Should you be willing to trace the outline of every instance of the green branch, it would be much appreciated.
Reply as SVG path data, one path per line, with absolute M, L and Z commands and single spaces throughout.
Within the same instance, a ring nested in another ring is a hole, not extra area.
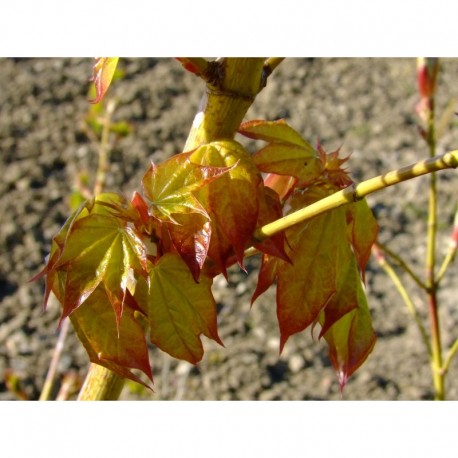
M 268 77 L 272 74 L 275 69 L 282 63 L 285 58 L 273 57 L 269 57 L 271 58 L 266 59 L 263 66 L 261 85 L 262 87 L 266 87 Z
M 451 152 L 422 161 L 387 173 L 365 181 L 357 185 L 353 185 L 346 188 L 308 206 L 260 228 L 255 232 L 254 236 L 256 240 L 260 241 L 299 223 L 346 204 L 358 201 L 370 194 L 381 190 L 393 185 L 430 173 L 445 169 L 458 167 L 458 149 Z
M 206 84 L 206 92 L 201 103 L 201 107 L 195 117 L 183 151 L 189 151 L 203 144 L 217 140 L 233 138 L 248 109 L 262 88 L 262 70 L 265 59 L 259 58 L 226 58 L 214 62 L 216 66 L 213 70 L 214 79 Z
M 456 339 L 450 349 L 444 362 L 442 366 L 442 372 L 445 374 L 448 370 L 451 362 L 455 354 L 457 353 L 458 349 L 458 339 Z
M 430 357 L 432 356 L 432 351 L 428 335 L 416 308 L 413 303 L 402 282 L 390 264 L 386 259 L 384 255 L 379 252 L 376 252 L 376 258 L 379 264 L 391 279 L 398 290 L 410 314 L 411 314 L 415 321 L 419 330 L 425 346 Z M 374 246 L 384 251 L 386 250 L 379 245 L 381 244 L 377 244 Z
M 457 205 L 454 218 L 454 225 L 450 243 L 449 249 L 443 261 L 436 278 L 436 283 L 439 284 L 442 280 L 450 264 L 454 261 L 458 247 L 458 205 Z

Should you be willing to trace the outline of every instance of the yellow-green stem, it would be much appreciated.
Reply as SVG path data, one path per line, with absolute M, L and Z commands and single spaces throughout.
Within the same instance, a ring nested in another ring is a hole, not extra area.
M 117 400 L 119 397 L 123 388 L 125 380 L 110 370 L 97 364 L 91 363 L 90 368 L 78 397 L 78 400 L 83 401 L 112 400 Z
M 402 282 L 390 264 L 385 258 L 384 256 L 378 256 L 377 258 L 380 265 L 391 279 L 394 284 L 398 290 L 409 312 L 414 319 L 420 332 L 423 341 L 427 350 L 429 356 L 431 357 L 432 353 L 431 347 L 428 335 L 421 319 L 413 303 Z M 379 244 L 377 245 L 384 251 L 386 250 Z
M 444 362 L 442 366 L 442 371 L 445 375 L 449 368 L 451 362 L 453 358 L 458 351 L 458 337 L 454 342 L 452 346 L 450 348 Z
M 421 289 L 425 290 L 428 288 L 425 284 L 413 271 L 407 263 L 403 260 L 401 256 L 394 252 L 390 249 L 384 244 L 377 242 L 378 246 L 400 266 L 415 282 Z
M 185 145 L 184 151 L 189 151 L 203 144 L 213 141 L 226 138 L 231 139 L 233 138 L 248 109 L 253 102 L 256 96 L 262 88 L 261 82 L 264 58 L 229 58 L 218 61 L 214 72 L 218 77 L 212 84 L 207 83 L 206 92 L 201 103 L 201 107 L 194 119 L 192 127 Z
M 451 152 L 398 169 L 365 181 L 355 186 L 350 186 L 308 206 L 260 228 L 254 234 L 255 238 L 260 241 L 299 223 L 343 205 L 360 200 L 370 194 L 388 187 L 432 172 L 449 168 L 458 168 L 458 149 Z
M 436 284 L 439 285 L 443 278 L 448 268 L 455 258 L 458 247 L 458 243 L 456 239 L 457 236 L 456 233 L 458 230 L 458 204 L 456 207 L 454 219 L 454 225 L 452 230 L 452 234 L 449 248 L 436 277 Z

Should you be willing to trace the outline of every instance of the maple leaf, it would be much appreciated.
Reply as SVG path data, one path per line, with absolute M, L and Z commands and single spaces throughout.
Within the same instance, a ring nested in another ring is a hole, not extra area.
M 365 361 L 373 349 L 376 340 L 376 336 L 372 327 L 370 315 L 365 294 L 359 282 L 358 293 L 358 306 L 346 314 L 330 327 L 327 332 L 323 335 L 328 344 L 329 350 L 329 355 L 334 368 L 337 372 L 341 390 L 343 389 L 348 379 Z
M 148 387 L 139 377 L 132 373 L 130 369 L 139 369 L 152 381 L 153 381 L 144 331 L 140 323 L 135 317 L 135 313 L 132 308 L 126 307 L 119 323 L 115 320 L 111 306 L 111 301 L 107 295 L 107 291 L 102 286 L 98 286 L 82 306 L 74 310 L 70 317 L 75 329 L 89 356 L 91 362 L 104 366 L 121 376 L 131 379 Z
M 239 127 L 238 132 L 246 137 L 259 140 L 263 140 L 270 143 L 280 143 L 298 146 L 311 152 L 313 148 L 299 133 L 286 123 L 285 119 L 281 119 L 276 121 L 254 120 L 243 123 Z
M 112 210 L 126 201 L 116 194 L 107 193 L 85 203 L 73 214 L 53 241 L 53 248 L 47 265 L 39 275 L 47 274 L 46 301 L 49 296 L 50 290 L 54 291 L 63 308 L 60 321 L 84 303 L 100 284 L 104 285 L 119 325 L 127 292 L 134 293 L 136 280 L 135 275 L 146 275 L 146 249 L 141 239 L 134 229 L 127 226 L 126 222 L 112 214 Z
M 211 239 L 211 225 L 208 219 L 199 214 L 195 213 L 193 214 L 178 214 L 173 216 L 177 224 L 168 223 L 163 225 L 164 230 L 166 231 L 171 242 L 171 247 L 168 251 L 173 251 L 173 249 L 179 254 L 186 263 L 196 282 L 198 282 L 201 270 L 206 259 Z
M 139 279 L 135 296 L 137 303 L 142 305 L 149 322 L 151 342 L 167 353 L 176 358 L 182 359 L 194 364 L 200 361 L 204 351 L 200 338 L 202 334 L 222 345 L 217 332 L 217 317 L 216 304 L 211 291 L 212 279 L 202 274 L 198 283 L 196 283 L 187 266 L 180 256 L 169 252 L 163 256 L 150 268 L 148 281 L 150 285 L 143 279 Z
M 371 249 L 377 238 L 378 232 L 378 225 L 372 212 L 365 199 L 364 199 L 346 207 L 347 226 L 347 236 L 351 243 L 360 271 L 363 281 L 365 277 L 365 268 L 371 254 Z
M 320 321 L 322 327 L 320 336 L 325 338 L 329 347 L 331 361 L 339 375 L 339 382 L 343 388 L 347 379 L 364 361 L 373 347 L 375 340 L 361 278 L 370 247 L 376 235 L 376 225 L 369 224 L 367 228 L 370 234 L 363 233 L 363 225 L 372 222 L 370 210 L 362 201 L 338 208 L 291 227 L 285 232 L 288 243 L 286 252 L 291 260 L 290 264 L 280 259 L 264 254 L 259 274 L 258 284 L 252 299 L 252 302 L 277 280 L 277 314 L 280 330 L 280 352 L 290 336 Z M 333 185 L 319 183 L 304 191 L 297 190 L 288 201 L 292 212 L 324 197 L 331 192 Z
M 190 158 L 193 152 L 177 154 L 156 167 L 153 163 L 144 176 L 142 182 L 145 196 L 151 201 L 149 213 L 162 222 L 178 223 L 173 218 L 173 214 L 199 213 L 208 218 L 207 212 L 194 195 L 198 190 L 230 170 L 230 167 L 203 166 L 191 161 Z
M 273 122 L 256 120 L 243 123 L 238 132 L 248 137 L 269 142 L 266 146 L 253 155 L 253 160 L 260 171 L 294 178 L 294 186 L 299 186 L 303 187 L 311 183 L 317 179 L 322 172 L 322 162 L 319 157 L 317 151 L 296 131 L 283 120 Z M 285 180 L 282 180 L 283 187 Z M 277 179 L 272 181 L 280 181 Z
M 291 264 L 281 261 L 277 261 L 277 314 L 280 330 L 280 351 L 290 336 L 305 329 L 310 325 L 315 322 L 320 311 L 324 309 L 336 291 L 337 267 L 334 253 L 339 249 L 340 242 L 336 236 L 338 232 L 333 228 L 339 219 L 334 212 L 329 212 L 311 220 L 294 231 L 287 231 L 286 236 L 291 247 L 291 252 L 287 251 Z
M 294 145 L 278 143 L 271 143 L 254 154 L 253 160 L 260 171 L 282 175 L 291 176 L 296 179 L 296 186 L 304 187 L 312 183 L 319 177 L 322 172 L 322 164 L 317 155 L 315 150 L 310 146 L 306 147 Z
M 269 188 L 275 191 L 278 195 L 281 201 L 286 201 L 291 195 L 296 185 L 298 180 L 292 176 L 288 176 L 280 175 L 272 173 L 267 173 L 264 179 L 264 185 Z
M 94 83 L 96 91 L 96 98 L 89 100 L 89 102 L 94 104 L 98 103 L 102 100 L 106 93 L 110 85 L 114 75 L 119 58 L 96 58 L 96 62 L 93 68 L 93 75 L 92 79 Z
M 243 268 L 243 253 L 256 227 L 259 209 L 259 195 L 263 186 L 261 175 L 254 165 L 250 156 L 239 143 L 227 139 L 201 146 L 192 153 L 191 160 L 197 164 L 228 169 L 226 173 L 199 190 L 196 195 L 210 217 L 212 232 L 208 255 L 216 264 L 220 272 L 226 273 L 226 262 L 234 251 L 238 264 Z
M 259 212 L 257 226 L 259 228 L 267 224 L 277 220 L 282 217 L 282 208 L 278 194 L 270 188 L 264 187 L 262 192 L 259 197 Z M 284 232 L 280 232 L 260 242 L 256 241 L 253 242 L 253 246 L 263 253 L 272 255 L 281 258 L 287 262 L 291 262 L 285 251 L 285 241 L 286 241 Z
M 152 165 L 143 178 L 143 187 L 145 195 L 151 202 L 148 212 L 159 222 L 161 235 L 160 248 L 161 253 L 172 251 L 178 252 L 188 266 L 197 282 L 201 269 L 207 256 L 212 235 L 211 218 L 206 209 L 196 196 L 202 195 L 202 189 L 207 187 L 214 181 L 229 173 L 236 164 L 218 166 L 205 164 L 199 164 L 191 160 L 195 153 L 199 155 L 199 148 L 195 152 L 183 153 L 175 156 L 158 166 Z M 146 219 L 144 206 L 137 196 L 136 205 L 144 220 Z

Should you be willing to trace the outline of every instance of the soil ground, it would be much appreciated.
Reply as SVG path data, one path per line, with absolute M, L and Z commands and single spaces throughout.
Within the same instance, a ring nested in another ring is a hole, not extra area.
M 59 306 L 53 301 L 46 312 L 42 313 L 43 282 L 27 282 L 41 268 L 53 237 L 69 215 L 68 200 L 79 172 L 96 170 L 97 146 L 86 134 L 83 120 L 89 108 L 87 101 L 88 80 L 92 63 L 90 59 L 0 59 L 0 318 L 0 400 L 16 399 L 6 386 L 5 375 L 11 373 L 18 377 L 28 399 L 38 399 L 57 337 Z M 122 399 L 269 400 L 416 400 L 432 398 L 432 382 L 428 361 L 417 329 L 393 284 L 371 258 L 366 278 L 369 304 L 378 341 L 366 363 L 351 377 L 342 395 L 328 358 L 325 343 L 313 340 L 309 331 L 293 336 L 279 356 L 279 334 L 276 322 L 274 293 L 271 289 L 250 308 L 250 299 L 256 284 L 258 259 L 251 259 L 247 274 L 231 269 L 229 283 L 217 277 L 214 289 L 219 308 L 219 332 L 225 348 L 205 340 L 206 356 L 197 367 L 176 361 L 151 346 L 151 358 L 155 380 L 154 395 L 130 382 L 122 393 Z M 417 133 L 415 59 L 288 59 L 274 72 L 246 118 L 285 119 L 314 144 L 318 138 L 328 152 L 342 146 L 342 153 L 352 153 L 348 166 L 356 182 L 427 157 L 428 153 L 423 141 Z M 198 78 L 186 72 L 172 59 L 125 59 L 120 62 L 126 76 L 109 90 L 120 100 L 114 118 L 132 123 L 133 133 L 113 144 L 107 190 L 122 192 L 129 196 L 139 188 L 140 179 L 151 161 L 159 162 L 182 149 L 204 88 Z M 423 276 L 428 178 L 419 178 L 369 197 L 368 201 L 379 221 L 381 240 L 409 261 L 418 274 Z M 446 251 L 458 193 L 457 171 L 449 170 L 437 175 L 440 192 L 438 249 L 440 261 Z M 444 347 L 448 348 L 458 336 L 458 267 L 456 261 L 445 278 L 440 296 Z M 444 59 L 439 81 L 437 108 L 439 115 L 448 108 L 458 111 L 458 59 Z M 84 350 L 71 330 L 59 366 L 59 379 L 72 371 L 83 378 L 89 364 Z M 438 144 L 438 154 L 458 147 L 458 121 L 452 115 Z M 451 365 L 447 383 L 448 399 L 458 399 L 458 357 Z M 419 312 L 426 319 L 426 302 L 414 284 L 400 272 Z

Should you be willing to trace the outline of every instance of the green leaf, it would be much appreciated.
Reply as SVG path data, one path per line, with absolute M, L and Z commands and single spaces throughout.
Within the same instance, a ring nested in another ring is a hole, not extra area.
M 120 136 L 120 137 L 124 137 L 127 136 L 132 132 L 133 128 L 131 124 L 124 121 L 120 121 L 110 125 L 110 131 Z
M 311 151 L 313 150 L 309 143 L 295 130 L 291 127 L 282 119 L 276 121 L 254 120 L 246 122 L 241 124 L 238 130 L 239 133 L 247 137 L 254 139 L 263 140 L 270 143 L 281 143 L 298 146 Z
M 146 275 L 147 262 L 145 245 L 134 229 L 127 226 L 127 222 L 117 217 L 113 212 L 127 201 L 120 196 L 108 193 L 99 195 L 95 200 L 85 202 L 68 220 L 60 232 L 54 237 L 52 250 L 46 267 L 35 278 L 47 274 L 45 297 L 46 302 L 52 289 L 63 306 L 61 320 L 83 304 L 101 283 L 108 292 L 118 325 L 119 324 L 127 291 L 133 294 L 135 289 L 135 276 Z
M 96 97 L 89 102 L 94 104 L 98 103 L 102 100 L 106 93 L 109 87 L 114 75 L 119 58 L 97 58 L 95 64 L 93 68 L 93 79 L 96 91 Z
M 103 286 L 99 286 L 80 308 L 75 310 L 70 317 L 79 338 L 83 344 L 92 362 L 108 368 L 122 377 L 128 378 L 147 386 L 141 379 L 132 373 L 129 369 L 140 369 L 152 382 L 152 376 L 145 336 L 142 326 L 135 318 L 134 311 L 131 307 L 125 307 L 121 320 L 117 323 L 111 307 L 110 301 Z
M 297 185 L 302 187 L 315 181 L 321 174 L 323 170 L 321 162 L 315 150 L 309 144 L 307 147 L 284 143 L 271 143 L 254 154 L 253 161 L 261 172 L 272 173 L 282 175 L 291 176 L 297 179 Z
M 132 228 L 126 227 L 116 218 L 104 215 L 90 214 L 89 216 L 82 218 L 75 222 L 65 244 L 65 248 L 55 268 L 67 272 L 62 318 L 67 316 L 84 302 L 102 281 L 105 288 L 113 294 L 113 306 L 117 321 L 120 321 L 125 296 L 128 289 L 133 289 L 134 281 L 133 282 L 134 273 L 141 275 L 146 269 L 146 251 L 143 243 Z M 121 302 L 114 299 L 116 296 Z
M 146 305 L 149 324 L 151 342 L 172 356 L 195 364 L 201 360 L 204 352 L 200 336 L 203 335 L 223 345 L 217 333 L 217 314 L 216 305 L 211 290 L 212 279 L 203 274 L 200 277 L 199 283 L 196 283 L 184 261 L 177 254 L 164 254 L 151 269 L 149 273 L 149 288 L 144 280 L 140 279 L 135 297 L 138 303 Z
M 207 212 L 194 195 L 198 190 L 220 176 L 228 172 L 229 168 L 225 167 L 204 167 L 191 161 L 190 157 L 193 152 L 177 154 L 158 166 L 152 164 L 144 176 L 142 182 L 144 193 L 151 202 L 150 213 L 160 221 L 176 223 L 173 214 L 180 214 L 199 213 L 208 218 Z

